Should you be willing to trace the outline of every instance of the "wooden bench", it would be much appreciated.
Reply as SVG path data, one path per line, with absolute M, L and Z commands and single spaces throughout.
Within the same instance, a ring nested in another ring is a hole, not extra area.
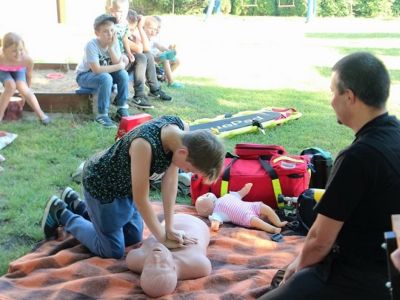
M 93 100 L 92 93 L 85 91 L 78 91 L 72 92 L 54 93 L 40 92 L 36 92 L 35 94 L 41 107 L 43 111 L 50 113 L 72 113 L 91 114 L 93 111 Z M 32 111 L 29 105 L 25 105 L 24 110 L 28 111 Z

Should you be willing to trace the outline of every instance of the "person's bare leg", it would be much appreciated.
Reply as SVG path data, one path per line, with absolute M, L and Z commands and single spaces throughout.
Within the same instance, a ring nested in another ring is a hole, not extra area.
M 28 104 L 40 119 L 40 120 L 44 120 L 47 116 L 42 110 L 40 106 L 36 97 L 32 91 L 24 81 L 17 81 L 16 86 L 17 84 L 17 89 L 27 102 Z
M 0 121 L 4 118 L 4 114 L 7 108 L 11 98 L 14 93 L 15 93 L 16 89 L 16 85 L 14 81 L 12 80 L 6 80 L 4 83 L 4 90 L 1 94 L 0 99 Z
M 261 216 L 266 216 L 269 221 L 274 225 L 278 227 L 282 227 L 286 225 L 287 223 L 287 221 L 282 222 L 279 218 L 278 216 L 272 208 L 267 205 L 263 203 L 262 202 L 260 209 Z
M 281 228 L 276 227 L 264 221 L 257 217 L 253 217 L 250 222 L 250 225 L 255 228 L 265 231 L 269 233 L 279 233 L 281 232 Z
M 180 63 L 180 62 L 177 58 L 175 61 L 171 62 L 170 61 L 171 71 L 173 72 L 179 67 Z
M 171 67 L 169 60 L 165 60 L 163 63 L 163 66 L 165 74 L 167 81 L 168 84 L 171 84 L 173 81 L 173 79 Z

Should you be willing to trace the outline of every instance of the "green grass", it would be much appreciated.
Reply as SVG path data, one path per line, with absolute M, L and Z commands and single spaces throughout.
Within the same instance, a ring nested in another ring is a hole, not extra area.
M 392 84 L 396 84 L 400 83 L 400 70 L 394 69 L 388 69 Z M 318 66 L 317 65 L 316 69 L 322 77 L 330 77 L 332 67 Z
M 1 165 L 6 169 L 0 176 L 0 274 L 5 273 L 9 262 L 27 252 L 43 237 L 40 226 L 44 205 L 48 197 L 53 194 L 59 195 L 65 186 L 70 185 L 79 190 L 79 186 L 71 181 L 70 175 L 80 163 L 92 154 L 108 146 L 113 142 L 116 131 L 100 128 L 93 122 L 81 121 L 77 118 L 58 118 L 49 127 L 43 127 L 35 121 L 25 121 L 14 123 L 4 123 L 2 130 L 17 133 L 18 137 L 12 144 L 3 149 L 2 154 L 8 159 Z M 351 141 L 352 133 L 347 129 L 336 124 L 334 114 L 329 105 L 328 94 L 306 92 L 291 90 L 263 90 L 257 91 L 238 89 L 221 88 L 206 79 L 182 78 L 186 85 L 185 92 L 169 90 L 175 98 L 173 103 L 164 103 L 156 102 L 156 109 L 150 111 L 154 117 L 164 114 L 175 114 L 179 110 L 179 115 L 188 122 L 205 117 L 210 117 L 227 113 L 235 113 L 245 110 L 254 110 L 268 106 L 295 107 L 304 114 L 300 119 L 266 131 L 266 135 L 258 134 L 241 135 L 225 141 L 227 149 L 231 151 L 237 142 L 253 142 L 285 145 L 291 153 L 297 154 L 304 148 L 311 146 L 319 146 L 335 153 Z M 191 203 L 189 198 L 179 197 L 178 203 Z M 160 194 L 152 192 L 152 198 L 158 200 Z M 190 83 L 196 81 L 197 85 Z
M 336 49 L 342 54 L 345 55 L 355 52 L 363 51 L 367 51 L 377 56 L 400 56 L 400 49 L 396 48 L 366 48 L 348 47 L 340 47 Z
M 307 33 L 306 32 L 305 37 L 309 38 L 328 39 L 399 39 L 400 37 L 400 33 L 384 32 L 375 32 L 367 33 L 369 32 L 357 33 L 331 33 L 319 32 L 317 33 Z
M 5 169 L 0 175 L 0 274 L 5 274 L 10 262 L 30 251 L 35 244 L 43 239 L 40 224 L 44 206 L 48 197 L 53 194 L 59 195 L 65 186 L 69 185 L 78 190 L 81 188 L 72 181 L 70 175 L 83 160 L 113 143 L 115 136 L 115 130 L 107 130 L 90 121 L 84 121 L 76 116 L 57 117 L 54 123 L 45 128 L 34 121 L 25 121 L 1 124 L 1 130 L 17 133 L 18 137 L 12 144 L 2 149 L 0 153 L 8 159 L 0 165 Z M 304 148 L 318 146 L 331 152 L 334 156 L 353 140 L 352 130 L 337 124 L 335 115 L 330 105 L 330 92 L 313 92 L 291 89 L 269 90 L 257 90 L 226 88 L 221 87 L 212 80 L 206 78 L 178 77 L 187 86 L 182 90 L 166 90 L 175 97 L 173 103 L 154 102 L 156 108 L 148 112 L 155 117 L 165 114 L 177 114 L 189 123 L 200 118 L 211 118 L 222 114 L 239 112 L 245 110 L 256 110 L 267 106 L 294 107 L 303 114 L 301 118 L 278 127 L 267 130 L 265 136 L 260 133 L 240 135 L 225 141 L 227 151 L 231 151 L 236 143 L 247 142 L 284 145 L 291 154 L 298 154 Z M 379 44 L 379 39 L 400 39 L 400 33 L 309 33 L 306 38 L 343 39 L 341 51 L 354 51 L 348 47 L 348 39 L 376 39 Z M 399 49 L 372 48 L 379 55 L 399 56 Z M 331 66 L 317 66 L 317 70 L 323 78 L 330 76 Z M 400 83 L 400 70 L 390 69 L 393 83 Z M 190 203 L 190 199 L 186 197 L 178 197 L 178 203 Z M 151 192 L 151 198 L 158 201 L 161 195 L 157 192 Z M 132 108 L 131 113 L 137 113 Z

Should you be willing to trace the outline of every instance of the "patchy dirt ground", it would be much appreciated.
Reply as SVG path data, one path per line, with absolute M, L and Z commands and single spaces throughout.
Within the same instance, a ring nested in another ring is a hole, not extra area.
M 32 89 L 36 92 L 70 92 L 74 91 L 79 87 L 75 80 L 75 74 L 73 70 L 66 71 L 56 70 L 35 70 L 32 81 Z M 55 79 L 48 78 L 53 74 L 62 76 L 62 78 L 53 78 Z

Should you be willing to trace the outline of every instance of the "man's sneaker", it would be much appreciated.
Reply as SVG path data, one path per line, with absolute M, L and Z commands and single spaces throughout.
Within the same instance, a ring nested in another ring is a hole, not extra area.
M 163 101 L 172 101 L 172 97 L 168 95 L 160 89 L 156 91 L 151 91 L 149 92 L 149 96 L 157 98 Z
M 120 121 L 122 117 L 128 117 L 129 115 L 128 109 L 126 108 L 119 108 L 116 113 L 113 119 L 114 119 L 114 121 L 118 122 Z
M 96 118 L 95 121 L 100 124 L 105 128 L 117 128 L 117 127 L 108 116 L 104 115 Z
M 130 100 L 130 104 L 138 108 L 144 108 L 142 109 L 149 108 L 154 108 L 154 106 L 153 105 L 149 103 L 148 99 L 144 96 L 136 96 L 138 97 L 133 97 L 131 101 Z
M 65 188 L 61 195 L 61 199 L 67 204 L 67 209 L 74 213 L 76 213 L 76 209 L 81 201 L 78 193 L 71 188 L 72 187 L 68 187 L 66 188 Z
M 57 237 L 57 228 L 61 225 L 59 220 L 62 212 L 67 208 L 67 204 L 57 197 L 53 195 L 49 199 L 46 206 L 43 217 L 41 226 L 46 238 L 47 239 L 53 237 Z

